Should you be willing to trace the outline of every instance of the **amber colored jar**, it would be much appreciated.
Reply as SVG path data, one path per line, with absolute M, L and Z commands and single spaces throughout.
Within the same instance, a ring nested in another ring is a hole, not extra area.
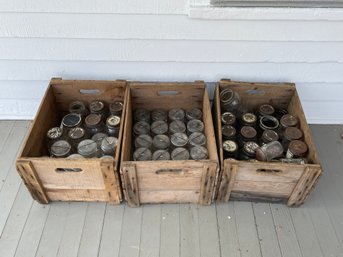
M 123 102 L 119 101 L 114 101 L 116 102 L 112 102 L 109 106 L 109 108 L 111 115 L 113 115 L 121 117 L 121 116 L 123 109 Z

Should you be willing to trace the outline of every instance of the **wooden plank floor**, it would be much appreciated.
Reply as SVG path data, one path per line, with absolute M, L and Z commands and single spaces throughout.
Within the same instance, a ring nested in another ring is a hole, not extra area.
M 340 137 L 343 126 L 315 125 L 311 126 L 325 172 L 316 189 L 305 204 L 299 208 L 288 208 L 284 205 L 263 203 L 233 202 L 205 207 L 190 204 L 162 205 L 146 205 L 139 208 L 128 208 L 124 205 L 114 206 L 101 203 L 54 203 L 43 206 L 33 201 L 18 176 L 14 166 L 15 158 L 29 125 L 29 121 L 0 121 L 0 257 L 56 257 L 96 256 L 105 257 L 152 257 L 156 256 L 169 257 L 190 257 L 194 256 L 209 257 L 321 257 L 336 257 L 343 256 L 343 141 Z

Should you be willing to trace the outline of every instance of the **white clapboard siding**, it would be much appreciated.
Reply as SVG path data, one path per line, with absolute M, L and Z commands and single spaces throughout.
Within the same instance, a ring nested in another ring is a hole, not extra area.
M 190 19 L 185 15 L 132 15 L 110 14 L 83 14 L 29 13 L 1 13 L 0 18 L 1 29 L 0 32 L 0 37 L 49 38 L 91 38 L 114 39 L 170 39 L 193 40 L 242 40 L 275 41 L 343 41 L 343 21 L 332 22 L 328 21 L 270 21 L 220 20 L 215 21 Z
M 25 13 L 29 12 L 64 13 L 112 13 L 145 14 L 183 14 L 187 12 L 188 8 L 188 0 L 182 0 L 127 0 L 123 1 L 113 0 L 84 0 L 80 1 L 58 0 L 51 1 L 41 0 L 0 0 L 0 12 L 21 12 Z
M 166 62 L 170 61 L 175 62 L 200 62 L 204 63 L 215 62 L 273 62 L 286 63 L 291 62 L 295 63 L 308 62 L 343 62 L 343 42 L 283 42 L 249 41 L 226 41 L 184 40 L 121 40 L 89 39 L 53 39 L 31 38 L 0 38 L 0 60 L 44 60 L 73 61 L 147 61 Z

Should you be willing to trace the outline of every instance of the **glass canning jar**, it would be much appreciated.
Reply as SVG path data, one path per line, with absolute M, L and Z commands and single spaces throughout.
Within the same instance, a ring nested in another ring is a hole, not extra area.
M 156 135 L 167 134 L 168 130 L 168 126 L 167 122 L 160 120 L 156 121 L 155 121 L 151 124 L 150 128 L 153 135 Z
M 60 140 L 53 143 L 50 149 L 51 156 L 53 157 L 60 158 L 64 158 L 70 155 L 71 153 L 71 146 L 67 141 L 63 140 Z
M 62 118 L 62 125 L 65 132 L 66 133 L 68 133 L 69 130 L 76 127 L 80 126 L 82 122 L 81 115 L 76 113 L 70 113 L 66 115 Z
M 186 131 L 186 126 L 184 122 L 183 121 L 175 120 L 177 121 L 172 121 L 169 125 L 169 132 L 171 135 L 177 133 L 185 133 Z
M 178 120 L 181 121 L 185 121 L 185 113 L 183 109 L 179 108 L 175 108 L 170 110 L 169 109 L 168 116 L 169 120 L 172 121 Z
M 102 120 L 106 120 L 105 119 L 107 116 L 107 112 L 105 102 L 98 100 L 97 100 L 90 102 L 89 106 L 90 112 L 90 113 L 95 114 L 96 114 L 100 115 Z
M 231 112 L 225 112 L 223 113 L 221 118 L 222 124 L 234 126 L 236 122 L 236 116 Z
M 203 114 L 201 109 L 197 108 L 194 108 L 186 110 L 186 116 L 187 120 L 198 119 L 198 120 L 202 120 L 202 118 Z
M 259 146 L 256 142 L 248 141 L 250 142 L 245 142 L 240 152 L 240 156 L 238 157 L 242 160 L 246 160 L 255 159 L 256 155 L 256 150 Z
M 167 122 L 168 118 L 168 116 L 167 111 L 166 111 L 162 109 L 154 109 L 153 111 L 152 109 L 151 115 L 151 119 L 153 122 L 156 121 L 163 121 Z
M 108 135 L 114 137 L 118 137 L 119 135 L 121 120 L 120 116 L 114 115 L 110 115 L 106 120 L 106 131 Z
M 142 134 L 144 135 L 138 135 L 140 136 L 136 137 L 135 142 L 135 148 L 151 148 L 152 144 L 152 139 L 150 135 Z
M 207 142 L 206 138 L 205 134 L 204 134 L 200 132 L 196 132 L 192 133 L 189 137 L 189 143 L 190 147 L 195 146 L 205 146 L 206 144 L 206 140 Z
M 97 133 L 93 135 L 91 139 L 96 142 L 98 148 L 100 149 L 102 140 L 108 136 L 107 134 L 100 132 L 101 133 Z
M 240 146 L 243 146 L 245 142 L 247 142 L 251 141 L 255 142 L 257 137 L 257 133 L 255 129 L 253 127 L 247 126 L 243 126 L 240 131 L 239 138 L 238 137 L 238 142 Z
M 150 149 L 146 148 L 139 148 L 134 151 L 133 156 L 134 161 L 145 161 L 152 160 L 152 153 Z
M 273 141 L 260 147 L 256 149 L 256 159 L 260 161 L 264 161 L 269 162 L 274 159 L 282 156 L 283 152 L 283 148 L 280 142 L 278 141 Z
M 233 126 L 229 125 L 224 125 L 222 128 L 222 134 L 223 140 L 231 140 L 235 141 L 236 139 L 236 130 Z
M 180 147 L 185 147 L 188 143 L 189 140 L 187 135 L 184 133 L 176 133 L 172 135 L 171 136 L 171 144 L 173 148 Z
M 148 123 L 149 125 L 150 121 L 150 111 L 146 109 L 142 108 L 138 109 L 137 108 L 134 112 L 134 121 L 137 122 L 143 121 Z
M 98 155 L 100 155 L 98 147 L 96 142 L 90 139 L 85 139 L 78 144 L 77 149 L 78 154 L 86 158 L 99 157 L 101 157 Z
M 174 149 L 171 153 L 171 159 L 174 160 L 189 160 L 190 156 L 190 155 L 189 151 L 185 148 L 182 147 L 178 147 Z
M 257 114 L 260 119 L 263 116 L 272 116 L 275 112 L 275 110 L 273 106 L 269 104 L 265 103 L 266 104 L 261 104 L 257 109 Z
M 238 147 L 237 143 L 231 140 L 225 140 L 223 143 L 223 151 L 224 159 L 233 158 L 233 159 L 237 159 L 238 157 Z
M 244 113 L 241 118 L 241 126 L 249 126 L 256 127 L 257 119 L 256 115 L 252 113 Z
M 241 99 L 238 93 L 239 92 L 236 92 L 231 89 L 228 88 L 221 91 L 220 94 L 221 109 L 224 111 L 232 112 L 233 113 L 237 113 L 241 105 Z
M 276 130 L 279 126 L 279 122 L 275 117 L 267 115 L 268 116 L 262 116 L 259 121 L 259 128 L 261 131 L 262 134 L 264 130 Z
M 164 150 L 157 150 L 153 153 L 152 158 L 152 160 L 170 160 L 170 155 L 168 151 Z
M 103 155 L 107 155 L 114 156 L 118 143 L 118 139 L 115 137 L 105 137 L 102 141 L 100 147 Z
M 196 132 L 203 132 L 204 130 L 204 124 L 201 120 L 195 119 L 188 121 L 187 126 L 187 133 L 190 134 Z
M 48 150 L 50 151 L 50 149 L 51 145 L 55 142 L 63 139 L 63 128 L 59 127 L 54 127 L 50 129 L 49 129 L 46 135 L 47 143 Z
M 289 143 L 288 149 L 286 154 L 286 158 L 300 158 L 305 157 L 308 151 L 308 147 L 306 143 L 302 141 L 298 140 L 294 140 Z
M 68 140 L 70 143 L 74 152 L 75 150 L 76 152 L 78 144 L 83 140 L 86 139 L 86 133 L 84 129 L 80 127 L 77 127 L 70 130 L 69 129 L 68 136 Z
M 202 146 L 195 146 L 190 149 L 190 155 L 191 159 L 196 160 L 201 160 L 208 159 L 208 153 L 207 148 L 206 148 Z
M 137 136 L 145 134 L 150 134 L 150 124 L 145 121 L 138 121 L 138 122 L 134 124 L 133 129 L 134 135 Z
M 156 150 L 165 150 L 169 148 L 170 144 L 170 140 L 168 136 L 164 135 L 155 135 L 153 139 L 153 148 Z
M 277 141 L 279 140 L 279 136 L 277 132 L 273 130 L 265 130 L 262 135 L 260 139 L 260 144 L 262 145 L 267 144 L 273 141 Z
M 69 107 L 69 112 L 71 113 L 75 113 L 80 114 L 82 118 L 85 118 L 89 113 L 89 112 L 84 102 L 80 101 L 76 100 L 78 101 L 74 101 L 70 102 Z
M 96 114 L 92 113 L 85 118 L 85 128 L 89 134 L 89 135 L 93 135 L 100 132 L 104 132 L 104 123 L 102 122 L 102 118 L 100 114 Z
M 121 117 L 121 116 L 123 109 L 123 102 L 121 101 L 115 101 L 111 103 L 110 102 L 109 109 L 110 112 L 112 116 L 113 115 Z

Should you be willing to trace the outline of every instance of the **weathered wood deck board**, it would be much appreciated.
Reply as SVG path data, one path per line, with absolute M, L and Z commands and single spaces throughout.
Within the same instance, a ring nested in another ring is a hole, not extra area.
M 29 124 L 27 121 L 0 121 L 0 230 L 0 257 L 74 257 L 78 256 L 121 257 L 193 256 L 234 257 L 286 257 L 291 256 L 312 257 L 343 256 L 343 173 L 342 169 L 343 141 L 340 137 L 343 126 L 311 126 L 325 172 L 315 190 L 304 205 L 294 210 L 280 204 L 235 202 L 223 203 L 204 207 L 191 204 L 146 205 L 136 208 L 128 208 L 123 204 L 118 206 L 101 203 L 52 203 L 48 205 L 41 205 L 33 201 L 22 183 L 15 169 L 14 161 Z

